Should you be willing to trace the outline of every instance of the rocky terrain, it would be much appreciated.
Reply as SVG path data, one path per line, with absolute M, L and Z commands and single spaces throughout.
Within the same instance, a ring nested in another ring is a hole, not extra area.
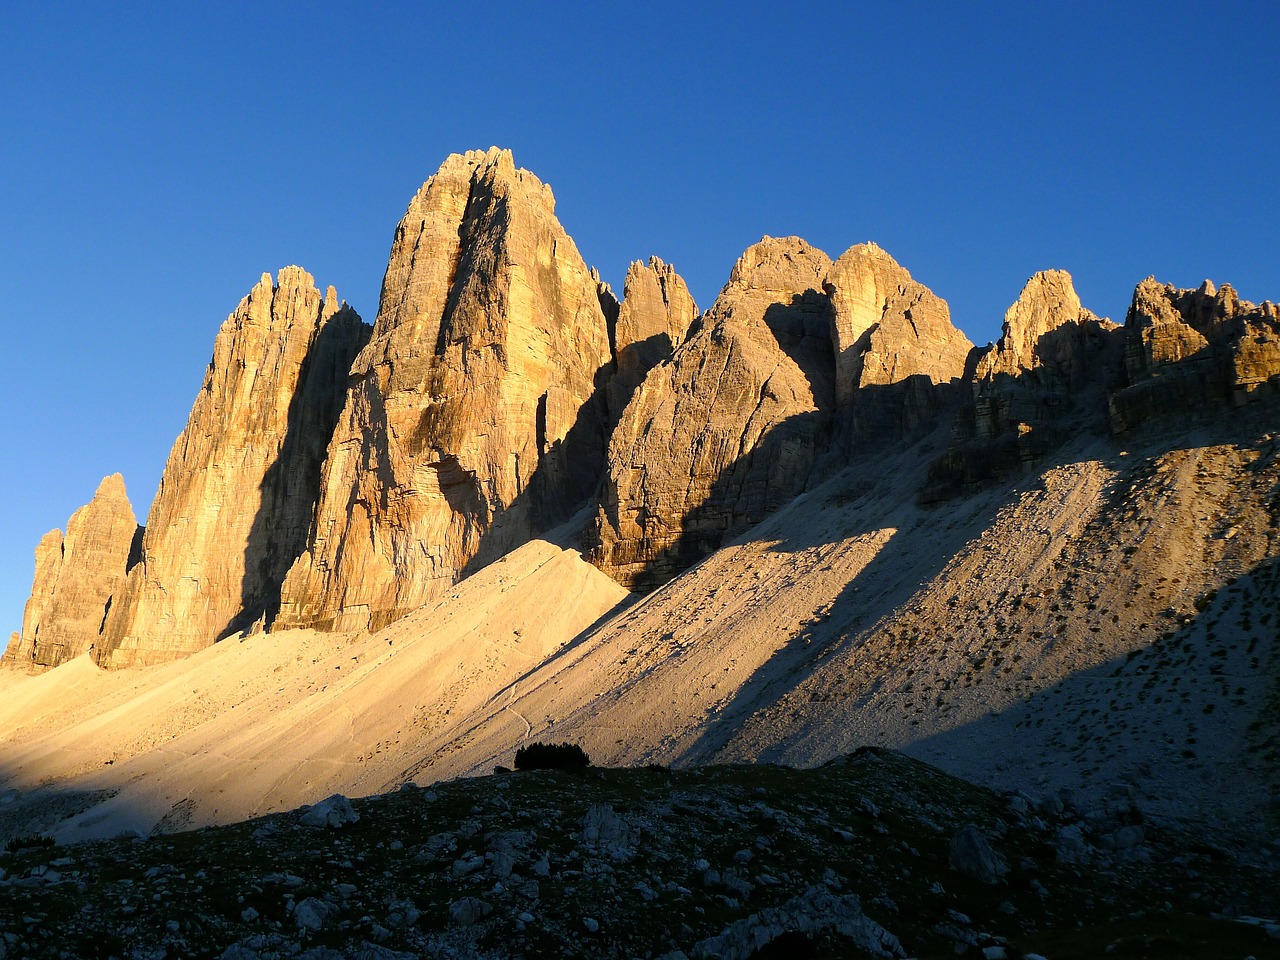
M 516 772 L 400 790 L 355 801 L 335 795 L 309 807 L 227 827 L 66 847 L 30 846 L 0 857 L 0 951 L 8 956 L 276 958 L 403 960 L 419 957 L 601 957 L 738 960 L 771 956 L 1055 958 L 1171 956 L 1214 958 L 1274 955 L 1280 928 L 1264 918 L 1276 916 L 1280 848 L 1258 849 L 1238 858 L 1207 839 L 1148 823 L 1123 785 L 1096 808 L 1082 809 L 1071 794 L 997 796 L 891 752 L 865 750 L 806 772 L 770 766 Z
M 576 742 L 612 771 L 585 780 L 638 837 L 661 833 L 662 791 L 688 783 L 725 823 L 751 828 L 712 785 L 796 791 L 880 762 L 897 784 L 931 781 L 955 803 L 982 796 L 986 814 L 929 815 L 949 841 L 968 816 L 988 839 L 1017 837 L 1038 863 L 1069 833 L 1098 850 L 1045 886 L 1131 884 L 1162 917 L 1207 873 L 1180 860 L 1198 835 L 1245 872 L 1280 834 L 1280 432 L 1280 314 L 1221 285 L 1138 284 L 1121 325 L 1087 310 L 1064 270 L 1037 272 L 1008 309 L 999 342 L 975 348 L 952 322 L 947 304 L 875 244 L 857 244 L 835 259 L 798 238 L 765 238 L 742 254 L 712 307 L 700 315 L 676 269 L 656 258 L 630 265 L 620 303 L 562 230 L 549 188 L 498 149 L 452 156 L 417 192 L 396 231 L 373 329 L 297 266 L 262 279 L 221 328 L 205 381 L 141 530 L 117 476 L 37 549 L 32 597 L 0 669 L 0 837 L 95 841 L 130 831 L 154 838 L 126 849 L 177 855 L 171 832 L 224 824 L 227 851 L 246 838 L 359 837 L 368 827 L 300 834 L 286 812 L 336 793 L 372 799 L 401 785 L 487 774 L 532 740 Z M 469 840 L 506 831 L 489 818 L 516 786 L 559 784 L 551 775 L 440 787 L 475 792 L 476 823 L 450 822 L 459 853 L 440 869 L 478 853 L 487 889 L 444 895 L 406 933 L 372 907 L 296 868 L 321 925 L 295 933 L 293 910 L 255 926 L 235 911 L 182 946 L 138 933 L 127 948 L 288 956 L 315 949 L 506 955 L 496 936 L 522 934 L 514 953 L 713 956 L 712 938 L 801 915 L 826 918 L 786 929 L 825 946 L 883 928 L 923 955 L 949 951 L 932 900 L 899 915 L 869 907 L 878 897 L 909 902 L 910 850 L 862 861 L 771 884 L 703 854 L 706 871 L 743 878 L 749 894 L 606 859 L 580 876 L 626 878 L 622 912 L 551 929 Z M 1009 914 L 952 902 L 992 934 L 967 949 L 1069 950 L 1041 934 L 1069 918 L 1124 925 L 1120 910 L 1073 898 L 1049 920 L 1038 893 Z M 645 922 L 639 883 L 660 899 L 670 882 L 685 891 L 682 935 L 661 943 Z M 856 832 L 812 792 L 806 836 Z M 371 838 L 319 862 L 386 862 L 392 839 Z M 365 825 L 386 810 L 426 809 L 413 791 L 358 805 Z M 1013 807 L 914 763 L 1022 798 Z M 872 745 L 912 757 L 860 753 L 858 764 L 821 766 Z M 1140 840 L 1119 856 L 1116 831 L 1142 826 Z M 1119 795 L 1143 816 L 1105 820 Z M 19 854 L 17 889 L 49 883 L 31 873 Z M 576 806 L 561 838 L 588 830 Z M 416 853 L 439 831 L 399 842 Z

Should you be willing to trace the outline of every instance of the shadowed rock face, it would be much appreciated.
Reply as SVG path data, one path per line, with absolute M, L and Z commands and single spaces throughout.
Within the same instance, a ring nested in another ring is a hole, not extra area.
M 496 557 L 567 517 L 589 495 L 603 468 L 606 415 L 603 394 L 612 363 L 602 292 L 555 216 L 552 192 L 530 173 L 515 168 L 511 153 L 495 149 L 451 156 L 413 199 L 395 234 L 373 337 L 353 365 L 353 384 L 330 447 L 310 546 L 291 570 L 284 586 L 279 624 L 341 630 L 383 625 L 428 600 L 475 566 Z
M 617 370 L 609 385 L 609 407 L 612 420 L 616 423 L 629 400 L 650 369 L 670 359 L 698 316 L 698 309 L 683 280 L 673 267 L 652 256 L 647 265 L 637 261 L 630 265 L 624 283 L 624 300 L 618 311 L 615 338 Z
M 85 652 L 99 640 L 105 618 L 123 582 L 139 529 L 119 473 L 103 479 L 90 503 L 74 512 L 68 523 L 66 537 L 57 529 L 45 535 L 36 550 L 36 570 L 31 595 L 25 607 L 22 634 L 14 634 L 3 660 L 16 665 L 46 670 Z
M 370 332 L 353 310 L 340 303 L 332 286 L 323 297 L 309 274 L 297 267 L 285 267 L 274 286 L 266 274 L 220 328 L 205 379 L 186 426 L 170 453 L 142 541 L 142 552 L 107 620 L 106 636 L 94 655 L 103 667 L 154 663 L 185 656 L 274 614 L 284 573 L 304 547 L 317 494 L 320 465 L 343 399 L 351 362 Z
M 1023 470 L 1081 428 L 1097 433 L 1106 431 L 1106 397 L 1120 379 L 1124 336 L 1119 326 L 1083 308 L 1069 274 L 1061 269 L 1038 272 L 1028 280 L 1016 302 L 1006 311 L 1000 341 L 972 352 L 967 394 L 955 427 L 952 445 L 934 462 L 921 496 L 926 503 L 950 498 Z
M 826 296 L 820 292 L 830 261 L 825 254 L 795 237 L 763 240 L 745 252 L 713 307 L 668 363 L 652 369 L 633 395 L 613 433 L 599 507 L 588 534 L 588 556 L 597 566 L 626 586 L 643 589 L 654 587 L 719 545 L 726 536 L 753 523 L 803 490 L 830 427 L 834 382 Z
M 1010 428 L 1028 430 L 1062 415 L 1078 405 L 1101 407 L 1102 391 L 1113 385 L 1119 371 L 1122 336 L 1117 325 L 1083 308 L 1067 271 L 1053 270 L 1035 273 L 1005 316 L 1000 341 L 987 347 L 977 359 L 974 381 L 977 434 L 991 438 Z
M 898 435 L 936 412 L 940 401 L 936 386 L 961 379 L 972 343 L 951 323 L 948 306 L 873 242 L 850 247 L 831 267 L 823 284 L 831 303 L 830 335 L 835 353 L 836 402 L 858 434 Z
M 1270 300 L 1258 305 L 1240 299 L 1229 283 L 1219 288 L 1207 280 L 1197 289 L 1180 289 L 1148 277 L 1137 286 L 1125 323 L 1125 371 L 1129 386 L 1113 395 L 1109 404 L 1113 429 L 1121 432 L 1148 418 L 1175 412 L 1195 412 L 1206 404 L 1245 403 L 1258 391 L 1274 392 L 1280 379 L 1280 313 Z

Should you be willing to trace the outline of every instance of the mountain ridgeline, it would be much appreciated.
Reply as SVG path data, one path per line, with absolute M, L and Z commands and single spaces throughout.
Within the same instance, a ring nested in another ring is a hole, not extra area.
M 1000 341 L 978 349 L 952 324 L 947 304 L 873 243 L 858 244 L 834 260 L 798 238 L 765 238 L 742 254 L 711 309 L 701 314 L 674 268 L 655 258 L 629 266 L 620 303 L 585 261 L 555 216 L 552 190 L 497 148 L 450 156 L 414 197 L 396 230 L 373 327 L 297 266 L 263 277 L 223 325 L 186 427 L 170 454 L 144 530 L 138 527 L 119 475 L 106 478 L 90 503 L 39 543 L 31 599 L 3 658 L 8 665 L 43 671 L 89 651 L 102 668 L 157 664 L 192 654 L 230 636 L 296 626 L 340 632 L 377 630 L 442 595 L 485 565 L 577 517 L 585 557 L 628 590 L 652 591 L 841 470 L 938 436 L 912 495 L 927 508 L 1030 473 L 1072 437 L 1184 428 L 1273 395 L 1280 384 L 1280 317 L 1274 304 L 1243 302 L 1228 285 L 1182 290 L 1147 278 L 1138 285 L 1123 326 L 1084 309 L 1065 271 L 1036 273 L 1007 312 Z

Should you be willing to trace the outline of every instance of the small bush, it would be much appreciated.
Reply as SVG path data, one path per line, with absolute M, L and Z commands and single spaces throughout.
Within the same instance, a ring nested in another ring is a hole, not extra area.
M 30 835 L 11 838 L 5 845 L 5 851 L 9 853 L 15 853 L 23 850 L 53 847 L 56 843 L 52 837 L 41 835 Z
M 585 768 L 590 765 L 589 757 L 578 745 L 569 743 L 553 744 L 534 743 L 517 750 L 514 761 L 515 770 L 554 769 L 568 770 Z

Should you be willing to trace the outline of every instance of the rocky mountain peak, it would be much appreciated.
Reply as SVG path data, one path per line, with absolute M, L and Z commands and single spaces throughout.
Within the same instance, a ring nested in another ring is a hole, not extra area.
M 1121 432 L 1148 418 L 1178 411 L 1200 411 L 1227 402 L 1239 404 L 1254 398 L 1260 388 L 1280 389 L 1280 318 L 1273 303 L 1266 301 L 1259 305 L 1241 299 L 1229 283 L 1218 286 L 1208 279 L 1195 289 L 1181 288 L 1148 277 L 1137 285 L 1125 323 L 1125 372 L 1129 385 L 1111 398 L 1110 409 L 1113 428 Z
M 37 547 L 35 575 L 31 594 L 25 608 L 21 634 L 15 634 L 3 657 L 5 662 L 37 669 L 49 669 L 86 652 L 99 641 L 106 617 L 119 592 L 136 549 L 139 529 L 120 473 L 103 478 L 90 502 L 72 513 L 65 537 L 58 529 L 48 532 Z
M 742 254 L 715 303 L 668 362 L 651 369 L 626 406 L 610 440 L 607 473 L 600 492 L 599 508 L 587 535 L 589 558 L 611 576 L 632 588 L 651 589 L 719 545 L 725 537 L 753 523 L 803 489 L 828 432 L 834 397 L 826 296 L 819 291 L 831 259 L 800 238 L 765 238 Z M 636 289 L 657 280 L 664 270 L 651 264 L 635 271 Z
M 698 309 L 683 279 L 674 268 L 655 256 L 646 263 L 634 261 L 629 266 L 624 283 L 624 298 L 616 313 L 614 338 L 617 369 L 609 388 L 609 405 L 612 419 L 616 421 L 629 400 L 650 369 L 670 359 L 698 316 Z
M 732 268 L 728 282 L 720 297 L 730 296 L 729 287 L 756 295 L 766 295 L 773 293 L 794 295 L 794 291 L 807 289 L 822 291 L 822 281 L 831 262 L 828 256 L 799 237 L 775 238 L 766 236 L 745 251 Z
M 452 584 L 469 567 L 495 557 L 566 517 L 588 494 L 603 468 L 606 421 L 604 390 L 613 362 L 601 288 L 554 215 L 554 195 L 535 175 L 515 167 L 511 152 L 494 149 L 450 156 L 414 197 L 394 236 L 372 341 L 353 365 L 353 387 L 330 447 L 311 546 L 291 571 L 283 592 L 281 623 L 341 629 L 386 624 Z
M 978 382 L 989 381 L 998 376 L 1018 377 L 1036 373 L 1040 386 L 1068 387 L 1079 384 L 1089 365 L 1084 351 L 1084 339 L 1093 331 L 1115 331 L 1118 326 L 1098 317 L 1083 307 L 1074 287 L 1070 274 L 1061 269 L 1037 272 L 1028 280 L 1019 297 L 1006 311 L 1000 341 L 986 348 L 977 362 L 975 377 Z
M 852 246 L 828 270 L 822 287 L 830 301 L 829 335 L 835 354 L 835 385 L 837 406 L 848 411 L 851 428 L 864 439 L 875 435 L 895 437 L 931 416 L 942 400 L 936 388 L 961 379 L 972 343 L 951 323 L 948 304 L 917 281 L 884 250 L 872 242 Z
M 289 565 L 304 548 L 324 451 L 342 402 L 352 359 L 368 337 L 368 326 L 329 289 L 322 298 L 311 275 L 298 266 L 283 267 L 274 284 L 266 273 L 223 324 L 215 340 L 213 355 L 185 428 L 170 453 L 142 540 L 141 554 L 107 620 L 104 639 L 94 652 L 100 663 L 113 666 L 153 663 L 188 655 L 231 633 L 271 620 L 279 601 L 279 585 Z

